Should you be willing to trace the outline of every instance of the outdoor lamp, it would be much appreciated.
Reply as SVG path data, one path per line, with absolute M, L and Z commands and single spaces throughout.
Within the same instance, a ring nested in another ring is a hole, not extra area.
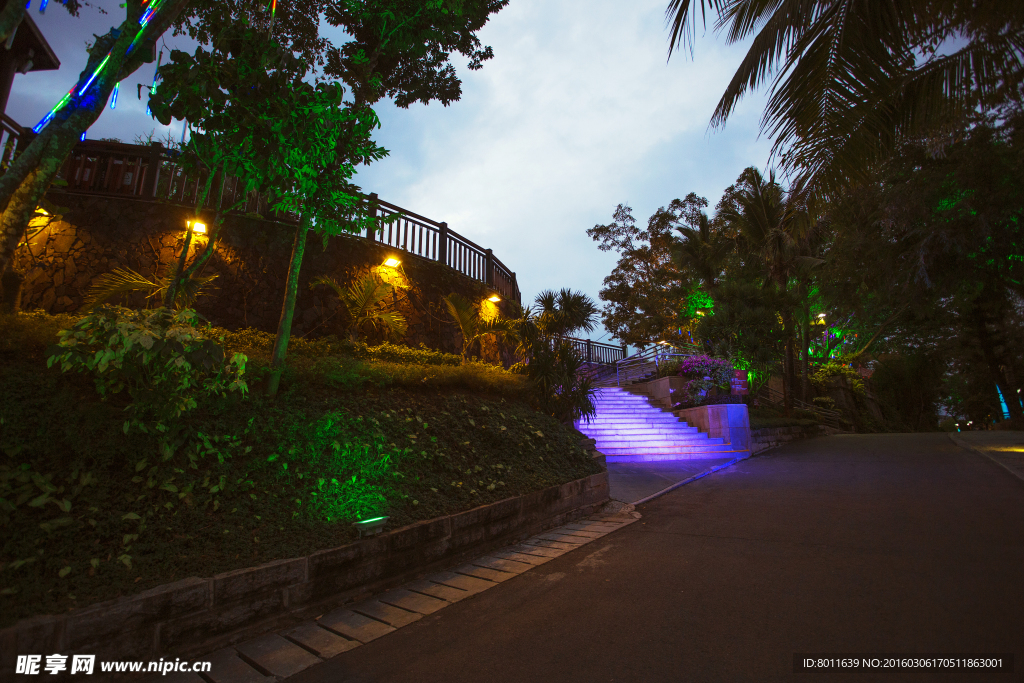
M 496 294 L 491 296 L 486 300 L 493 302 L 493 303 L 497 303 L 501 301 L 501 298 L 497 295 Z
M 383 265 L 389 267 L 396 267 L 400 264 L 400 260 L 393 257 L 389 257 L 384 261 Z
M 359 521 L 353 524 L 359 532 L 359 537 L 379 534 L 389 518 L 388 516 L 379 516 Z
M 190 221 L 186 223 L 191 225 L 194 234 L 206 234 L 206 224 L 198 221 Z
M 818 314 L 818 318 L 824 318 L 826 317 L 826 313 L 823 312 L 823 313 Z

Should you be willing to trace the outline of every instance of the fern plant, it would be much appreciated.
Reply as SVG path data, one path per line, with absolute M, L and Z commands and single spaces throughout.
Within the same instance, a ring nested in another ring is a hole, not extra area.
M 333 290 L 345 308 L 349 318 L 348 333 L 353 342 L 359 341 L 361 330 L 368 327 L 384 333 L 384 336 L 403 337 L 407 330 L 407 323 L 404 317 L 385 302 L 395 287 L 372 274 L 368 274 L 358 279 L 346 288 L 341 286 L 335 279 L 327 277 L 318 277 L 310 282 L 310 289 L 320 285 L 327 286 Z

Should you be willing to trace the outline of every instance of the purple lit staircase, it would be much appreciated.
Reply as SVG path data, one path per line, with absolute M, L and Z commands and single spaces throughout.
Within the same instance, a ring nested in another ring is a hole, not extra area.
M 646 397 L 616 387 L 598 388 L 595 400 L 597 414 L 588 422 L 584 421 L 577 424 L 577 429 L 588 437 L 595 439 L 597 450 L 606 455 L 606 462 L 648 462 L 731 457 L 736 452 L 720 438 L 710 438 L 668 411 L 653 406 Z

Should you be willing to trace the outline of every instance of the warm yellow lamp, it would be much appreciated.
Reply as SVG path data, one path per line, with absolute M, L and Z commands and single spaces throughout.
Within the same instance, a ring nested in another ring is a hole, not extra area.
M 206 224 L 198 221 L 193 222 L 191 221 L 188 223 L 191 224 L 192 230 L 194 234 L 206 234 Z
M 495 303 L 501 302 L 501 298 L 497 295 L 491 295 L 493 296 L 488 297 L 488 301 Z
M 400 260 L 393 257 L 389 257 L 384 261 L 383 265 L 389 267 L 396 267 L 400 264 Z

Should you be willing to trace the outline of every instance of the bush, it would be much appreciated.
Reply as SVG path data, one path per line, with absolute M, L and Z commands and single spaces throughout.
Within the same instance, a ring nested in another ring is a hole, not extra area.
M 812 400 L 815 405 L 821 408 L 829 410 L 836 410 L 836 404 L 834 399 L 830 397 L 814 397 Z
M 706 402 L 709 397 L 709 393 L 714 389 L 728 386 L 732 377 L 733 368 L 731 362 L 701 354 L 684 358 L 679 365 L 679 375 L 690 378 L 687 382 L 679 397 L 680 403 L 687 404 L 700 405 Z
M 48 368 L 59 362 L 62 372 L 74 371 L 92 374 L 97 392 L 104 398 L 126 390 L 132 400 L 127 409 L 132 417 L 123 425 L 126 433 L 131 423 L 146 429 L 149 424 L 161 432 L 183 414 L 195 408 L 202 397 L 223 396 L 236 390 L 245 396 L 247 386 L 244 380 L 246 357 L 237 352 L 228 360 L 223 348 L 196 327 L 200 316 L 192 310 L 173 311 L 163 308 L 152 310 L 132 310 L 120 307 L 102 306 L 93 313 L 82 318 L 69 329 L 60 332 L 58 344 L 48 351 Z

